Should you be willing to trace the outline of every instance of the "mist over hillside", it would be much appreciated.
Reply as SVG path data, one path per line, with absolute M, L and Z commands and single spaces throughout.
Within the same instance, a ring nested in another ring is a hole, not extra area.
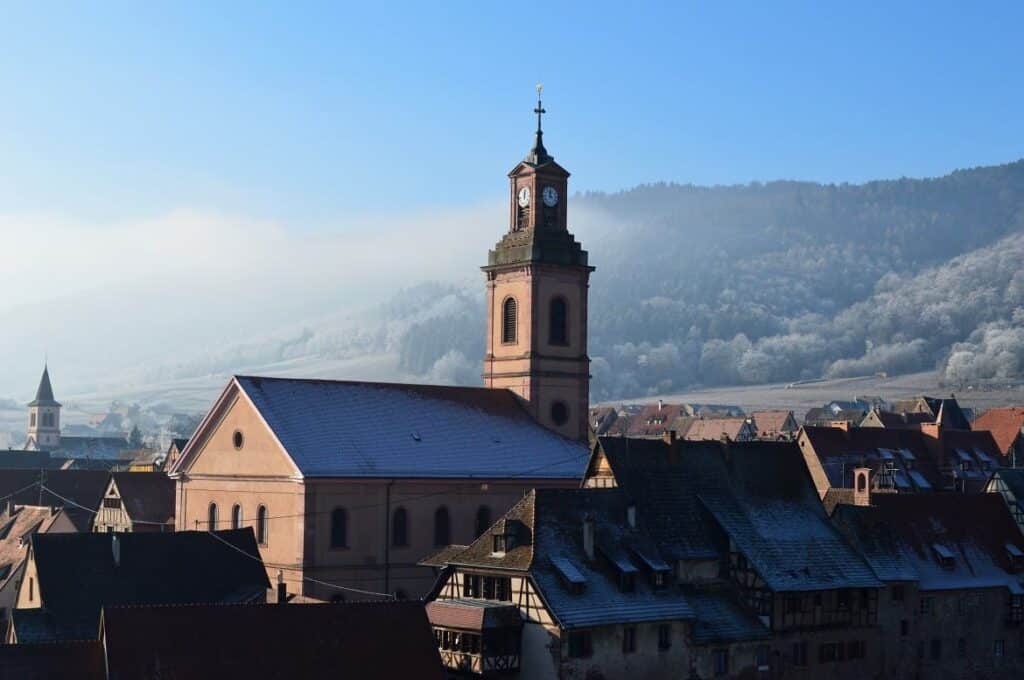
M 592 279 L 590 314 L 593 400 L 649 396 L 692 388 L 934 370 L 951 386 L 1018 378 L 1024 370 L 1024 168 L 1023 162 L 959 171 L 938 179 L 881 181 L 860 185 L 827 185 L 790 181 L 719 187 L 658 184 L 613 194 L 591 193 L 571 197 L 570 223 L 597 269 Z M 241 335 L 232 341 L 182 346 L 156 360 L 131 363 L 105 377 L 103 395 L 116 394 L 124 385 L 136 388 L 201 378 L 218 387 L 229 373 L 242 372 L 479 384 L 484 328 L 483 283 L 461 253 L 459 266 L 440 270 L 436 280 L 408 286 L 383 303 L 361 303 L 359 295 L 331 302 L 335 311 Z M 484 210 L 459 230 L 469 239 L 499 239 L 501 210 L 494 210 L 494 222 Z M 484 247 L 460 240 L 458 250 L 472 248 L 484 262 Z M 321 287 L 318 298 L 336 300 Z
M 959 171 L 938 179 L 875 182 L 863 185 L 826 185 L 792 182 L 709 188 L 663 184 L 612 194 L 589 194 L 575 198 L 573 210 L 597 271 L 592 279 L 591 332 L 595 400 L 664 393 L 696 385 L 716 386 L 939 369 L 942 378 L 955 385 L 1020 376 L 1024 360 L 1024 161 L 1002 166 Z M 411 324 L 397 342 L 406 370 L 438 378 L 465 379 L 473 375 L 481 351 L 482 305 L 470 291 L 449 293 L 461 301 L 453 314 Z

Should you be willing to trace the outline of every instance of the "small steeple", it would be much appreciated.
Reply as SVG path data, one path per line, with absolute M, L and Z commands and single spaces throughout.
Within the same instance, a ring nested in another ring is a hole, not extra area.
M 28 406 L 61 406 L 54 398 L 53 390 L 48 372 L 48 366 L 44 363 L 44 368 L 35 398 Z
M 527 163 L 537 166 L 553 161 L 553 157 L 549 155 L 543 144 L 542 115 L 547 111 L 543 108 L 541 99 L 542 89 L 542 84 L 538 83 L 536 87 L 538 98 L 537 105 L 533 112 L 537 114 L 537 127 L 534 145 L 530 152 L 524 160 Z

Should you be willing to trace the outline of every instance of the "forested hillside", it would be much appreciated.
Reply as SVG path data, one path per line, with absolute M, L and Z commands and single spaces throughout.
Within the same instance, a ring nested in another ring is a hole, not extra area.
M 848 186 L 785 182 L 709 188 L 666 184 L 640 187 L 616 194 L 588 194 L 571 197 L 571 225 L 595 264 L 590 321 L 594 400 L 664 393 L 696 385 L 726 385 L 938 369 L 946 381 L 957 385 L 1018 377 L 1024 367 L 1024 161 L 1006 165 L 959 171 L 937 179 L 905 179 Z M 483 278 L 462 283 L 431 282 L 406 290 L 378 308 L 292 328 L 145 371 L 145 377 L 163 379 L 262 367 L 293 361 L 387 358 L 387 378 L 475 384 L 479 381 L 483 339 Z

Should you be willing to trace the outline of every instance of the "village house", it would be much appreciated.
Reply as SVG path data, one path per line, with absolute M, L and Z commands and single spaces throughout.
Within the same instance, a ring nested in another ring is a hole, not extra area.
M 792 411 L 784 410 L 772 410 L 770 411 L 756 411 L 751 413 L 750 417 L 755 427 L 757 438 L 769 440 L 788 440 L 794 438 L 799 430 L 799 426 Z
M 533 487 L 577 487 L 589 452 L 589 358 L 587 354 L 587 305 L 590 267 L 587 254 L 567 229 L 568 174 L 545 149 L 539 122 L 532 150 L 509 174 L 509 225 L 485 264 L 487 316 L 483 388 L 451 387 L 239 376 L 232 378 L 169 472 L 177 484 L 176 523 L 180 529 L 253 526 L 265 560 L 294 567 L 285 576 L 295 591 L 322 598 L 341 596 L 310 579 L 403 597 L 419 597 L 433 585 L 432 572 L 416 563 L 439 546 L 471 542 Z
M 724 602 L 740 602 L 743 614 L 759 623 L 762 641 L 754 643 L 748 627 L 744 640 L 724 641 L 708 655 L 731 677 L 769 673 L 768 677 L 805 678 L 860 678 L 873 676 L 879 662 L 878 593 L 883 586 L 859 554 L 847 544 L 829 522 L 796 445 L 788 442 L 702 443 L 669 439 L 663 440 L 600 439 L 589 464 L 584 484 L 589 488 L 618 488 L 636 502 L 638 525 L 645 527 L 681 591 L 717 594 Z M 709 612 L 693 606 L 698 621 Z
M 35 534 L 31 536 L 26 563 L 6 639 L 7 644 L 96 639 L 101 608 L 112 605 L 264 602 L 270 585 L 251 529 L 217 532 Z
M 922 414 L 926 417 L 930 417 L 929 423 L 942 421 L 950 429 L 971 430 L 970 421 L 953 395 L 947 398 L 938 398 L 926 396 L 921 396 L 892 402 L 889 411 L 896 414 L 906 415 L 913 414 Z
M 175 483 L 163 472 L 116 472 L 111 475 L 101 503 L 93 521 L 93 532 L 174 531 Z
M 606 677 L 663 678 L 690 666 L 685 636 L 694 617 L 693 610 L 671 581 L 671 570 L 636 521 L 636 510 L 619 490 L 609 489 L 533 490 L 474 542 L 460 552 L 445 551 L 443 572 L 426 606 L 443 661 L 449 669 L 486 677 L 501 671 L 523 678 L 589 677 L 590 672 Z M 438 564 L 436 557 L 426 564 Z
M 886 583 L 879 622 L 883 630 L 880 677 L 977 678 L 1018 678 L 1024 673 L 1024 539 L 1001 500 L 993 494 L 890 494 L 874 495 L 859 505 L 841 504 L 835 510 L 833 521 L 865 557 L 879 579 Z
M 753 421 L 749 418 L 706 418 L 701 417 L 689 420 L 688 426 L 676 431 L 676 437 L 690 441 L 718 441 L 724 439 L 730 441 L 750 441 L 757 438 L 757 430 Z
M 592 435 L 597 436 L 604 435 L 613 425 L 619 417 L 619 413 L 617 408 L 609 406 L 602 406 L 589 409 L 589 423 Z
M 808 469 L 821 497 L 847 497 L 855 485 L 855 470 L 863 468 L 868 471 L 867 481 L 873 491 L 903 493 L 951 490 L 981 490 L 994 470 L 1006 463 L 989 432 L 947 429 L 940 423 L 924 423 L 918 429 L 886 428 L 804 427 L 798 435 L 797 440 Z
M 167 470 L 172 469 L 177 462 L 188 443 L 188 439 L 184 438 L 173 438 L 168 447 L 162 469 Z
M 1020 529 L 1024 532 L 1024 468 L 1001 468 L 994 472 L 985 488 L 986 492 L 1000 494 L 1008 510 Z
M 29 544 L 33 534 L 51 532 L 75 532 L 77 528 L 60 508 L 49 506 L 16 505 L 8 503 L 0 518 L 0 634 L 5 634 L 11 611 L 14 607 L 17 593 L 22 577 Z
M 1011 467 L 1016 467 L 1018 459 L 1024 464 L 1024 407 L 1018 406 L 1012 406 L 1003 408 L 994 408 L 987 411 L 973 421 L 972 430 L 989 430 L 995 440 L 1002 455 L 1007 458 Z

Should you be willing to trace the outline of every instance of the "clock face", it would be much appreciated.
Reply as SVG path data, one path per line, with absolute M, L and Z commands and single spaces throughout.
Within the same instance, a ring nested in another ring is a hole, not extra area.
M 547 186 L 543 190 L 542 197 L 544 204 L 549 207 L 553 207 L 557 205 L 559 198 L 558 191 L 553 187 Z
M 529 187 L 523 186 L 519 191 L 517 195 L 518 205 L 524 208 L 530 205 L 530 191 Z

